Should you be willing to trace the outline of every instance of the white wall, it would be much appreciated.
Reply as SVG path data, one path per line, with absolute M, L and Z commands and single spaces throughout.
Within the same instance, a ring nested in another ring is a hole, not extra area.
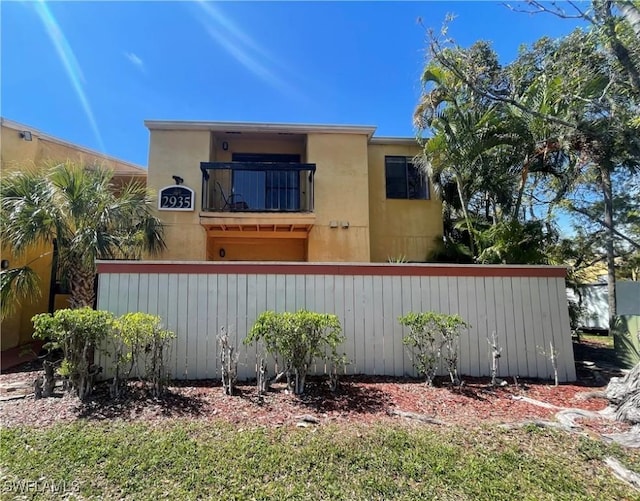
M 489 375 L 489 353 L 487 340 L 494 330 L 503 349 L 500 365 L 501 376 L 551 378 L 551 364 L 539 351 L 552 341 L 557 350 L 561 381 L 575 380 L 575 371 L 564 281 L 562 276 L 539 276 L 542 267 L 506 267 L 399 265 L 356 265 L 264 264 L 204 263 L 180 264 L 110 263 L 99 264 L 98 308 L 120 313 L 142 311 L 160 315 L 168 328 L 177 334 L 170 365 L 174 378 L 197 379 L 220 378 L 220 371 L 216 339 L 221 327 L 228 327 L 240 354 L 239 378 L 255 378 L 256 348 L 242 346 L 242 341 L 258 315 L 265 310 L 295 311 L 301 308 L 339 315 L 346 339 L 344 350 L 353 363 L 346 368 L 348 374 L 415 376 L 411 361 L 402 343 L 405 332 L 396 318 L 411 311 L 435 311 L 460 315 L 472 326 L 461 335 L 460 374 L 474 376 Z
M 588 284 L 579 287 L 582 298 L 582 304 L 584 311 L 581 318 L 581 327 L 602 329 L 605 330 L 609 329 L 608 289 L 606 284 Z M 640 315 L 640 282 L 620 280 L 616 282 L 616 306 L 618 315 Z

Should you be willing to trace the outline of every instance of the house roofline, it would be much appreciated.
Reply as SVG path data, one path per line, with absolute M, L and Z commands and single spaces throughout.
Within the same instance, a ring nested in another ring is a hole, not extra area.
M 264 133 L 268 132 L 277 133 L 319 133 L 366 134 L 370 140 L 377 128 L 374 126 L 339 125 L 323 124 L 303 124 L 281 123 L 237 122 L 180 121 L 169 120 L 145 120 L 144 123 L 149 130 L 200 130 L 216 132 L 260 132 Z
M 402 145 L 419 146 L 417 142 L 416 138 L 406 137 L 373 137 L 370 141 L 371 144 L 397 145 Z
M 121 164 L 132 171 L 121 170 L 114 172 L 120 175 L 127 175 L 145 177 L 147 176 L 147 169 L 139 165 L 99 152 L 83 146 L 60 139 L 42 132 L 34 127 L 0 117 L 0 125 L 18 131 L 28 131 L 41 140 L 53 143 L 73 149 L 85 154 L 97 157 L 109 161 L 115 162 Z

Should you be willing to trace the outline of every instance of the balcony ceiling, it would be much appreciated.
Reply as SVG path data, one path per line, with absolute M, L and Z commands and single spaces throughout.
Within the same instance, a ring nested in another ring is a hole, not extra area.
M 315 222 L 316 216 L 312 213 L 239 213 L 235 214 L 202 212 L 200 216 L 200 224 L 206 229 L 208 236 L 219 237 L 264 238 L 308 238 L 308 234 Z

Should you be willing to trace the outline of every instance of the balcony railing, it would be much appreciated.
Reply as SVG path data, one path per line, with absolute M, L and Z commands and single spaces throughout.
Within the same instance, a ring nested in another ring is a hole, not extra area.
M 283 162 L 202 162 L 200 167 L 202 172 L 202 211 L 219 212 L 313 212 L 314 193 L 313 186 L 313 179 L 316 168 L 315 164 L 307 164 Z

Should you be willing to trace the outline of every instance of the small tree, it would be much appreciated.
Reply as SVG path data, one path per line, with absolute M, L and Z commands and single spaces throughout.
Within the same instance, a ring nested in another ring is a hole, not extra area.
M 112 333 L 114 322 L 113 316 L 109 312 L 92 310 L 88 308 L 74 309 L 57 310 L 54 314 L 38 314 L 33 317 L 34 329 L 33 337 L 37 339 L 49 340 L 45 347 L 49 349 L 62 349 L 64 357 L 58 371 L 60 375 L 67 378 L 71 388 L 82 401 L 91 394 L 95 377 L 102 369 L 93 363 L 94 355 L 106 337 Z M 51 386 L 51 381 L 44 381 L 44 387 Z
M 218 339 L 220 351 L 220 356 L 222 375 L 222 383 L 225 395 L 233 395 L 237 379 L 237 367 L 238 355 L 234 347 L 230 343 L 226 328 L 222 326 Z
M 497 335 L 496 331 L 493 331 L 491 339 L 487 338 L 488 343 L 490 351 L 490 364 L 491 384 L 494 388 L 498 385 L 498 381 L 497 376 L 498 372 L 499 360 L 501 358 L 502 348 L 498 343 Z
M 449 315 L 435 312 L 417 313 L 411 312 L 398 318 L 400 324 L 409 328 L 411 333 L 403 337 L 403 343 L 412 351 L 413 364 L 417 371 L 426 377 L 426 384 L 430 387 L 437 372 L 438 363 L 441 359 L 444 361 L 453 384 L 458 384 L 457 367 L 460 330 L 469 326 L 459 315 Z
M 344 341 L 338 316 L 301 310 L 295 313 L 277 313 L 270 311 L 262 313 L 257 319 L 244 343 L 249 344 L 260 341 L 264 342 L 266 353 L 282 357 L 284 366 L 283 372 L 287 379 L 288 389 L 296 394 L 303 394 L 305 386 L 306 378 L 310 366 L 316 358 L 324 360 L 339 361 L 340 357 L 337 352 L 337 347 Z
M 554 374 L 554 385 L 557 386 L 559 385 L 558 369 L 558 364 L 557 359 L 559 352 L 555 347 L 552 340 L 549 343 L 549 350 L 546 350 L 543 346 L 538 346 L 538 350 L 540 354 L 548 359 L 551 363 Z
M 141 363 L 144 368 L 143 377 L 150 386 L 153 396 L 159 398 L 166 389 L 168 378 L 166 366 L 171 340 L 175 338 L 175 333 L 162 328 L 162 322 L 159 316 L 138 312 L 123 315 L 117 319 L 114 340 L 116 348 L 116 373 L 114 377 L 114 396 L 118 396 L 118 390 L 121 385 L 121 380 L 129 378 L 134 368 L 138 370 Z M 122 365 L 126 373 L 120 373 Z

